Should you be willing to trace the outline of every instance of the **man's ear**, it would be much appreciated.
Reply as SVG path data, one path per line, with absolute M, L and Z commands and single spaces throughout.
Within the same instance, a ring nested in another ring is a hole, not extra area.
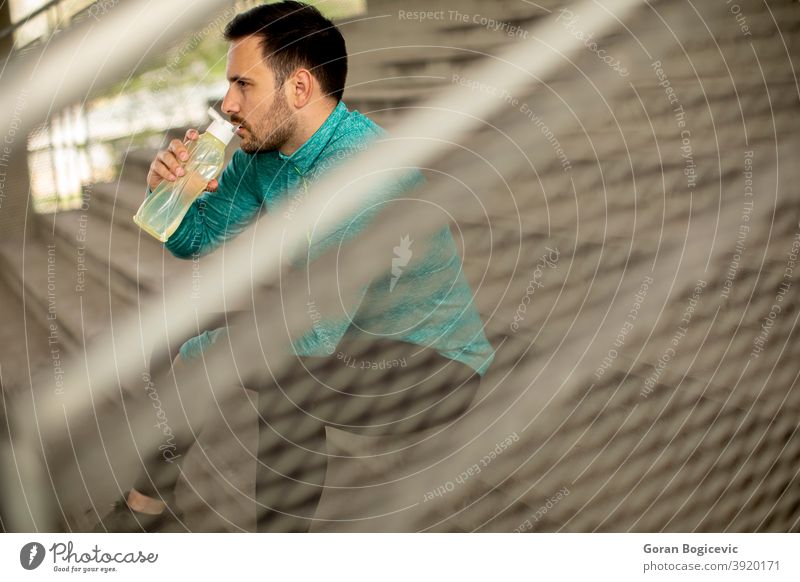
M 306 69 L 301 68 L 295 71 L 291 79 L 291 83 L 287 83 L 290 93 L 287 97 L 295 108 L 299 109 L 305 106 L 311 101 L 314 85 L 316 81 L 311 73 Z

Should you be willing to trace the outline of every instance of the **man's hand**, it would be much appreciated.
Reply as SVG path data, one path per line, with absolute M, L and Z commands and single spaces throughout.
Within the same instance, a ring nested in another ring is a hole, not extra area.
M 200 133 L 195 129 L 188 129 L 183 143 L 177 139 L 173 139 L 166 150 L 159 151 L 150 166 L 147 178 L 147 184 L 152 192 L 164 180 L 172 182 L 185 175 L 185 170 L 183 166 L 189 157 L 187 146 L 193 141 L 199 139 Z M 213 179 L 206 186 L 207 191 L 216 191 L 218 187 L 217 179 Z

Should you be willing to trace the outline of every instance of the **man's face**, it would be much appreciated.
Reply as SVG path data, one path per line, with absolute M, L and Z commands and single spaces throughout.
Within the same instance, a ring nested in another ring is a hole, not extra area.
M 230 85 L 222 104 L 222 111 L 229 115 L 232 123 L 242 125 L 237 134 L 242 138 L 241 149 L 248 153 L 278 150 L 294 132 L 296 127 L 296 120 L 282 88 L 277 87 L 272 69 L 266 64 L 258 39 L 252 35 L 232 42 L 228 50 L 227 77 Z

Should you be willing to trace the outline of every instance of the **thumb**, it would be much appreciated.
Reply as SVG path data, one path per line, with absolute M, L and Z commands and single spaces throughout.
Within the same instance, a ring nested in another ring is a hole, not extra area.
M 207 191 L 215 192 L 218 188 L 218 183 L 217 179 L 213 179 L 208 183 L 207 187 Z

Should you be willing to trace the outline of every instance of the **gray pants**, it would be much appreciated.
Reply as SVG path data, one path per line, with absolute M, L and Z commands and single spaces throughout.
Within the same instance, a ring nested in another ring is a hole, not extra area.
M 341 340 L 334 353 L 326 357 L 298 357 L 279 375 L 269 372 L 242 380 L 240 385 L 258 391 L 260 420 L 256 497 L 258 509 L 258 531 L 307 531 L 322 492 L 326 466 L 325 426 L 333 426 L 353 433 L 369 435 L 405 435 L 454 421 L 467 411 L 477 391 L 480 378 L 470 367 L 442 356 L 434 350 L 410 344 L 354 335 Z M 204 424 L 207 413 L 226 390 L 212 386 L 213 382 L 187 378 L 193 367 L 204 365 L 202 360 L 183 361 L 178 357 L 170 368 L 154 376 L 153 382 L 170 427 L 169 444 L 145 457 L 145 467 L 134 487 L 145 495 L 169 497 L 180 475 L 181 462 Z M 209 349 L 223 355 L 231 350 L 227 342 L 219 342 Z

